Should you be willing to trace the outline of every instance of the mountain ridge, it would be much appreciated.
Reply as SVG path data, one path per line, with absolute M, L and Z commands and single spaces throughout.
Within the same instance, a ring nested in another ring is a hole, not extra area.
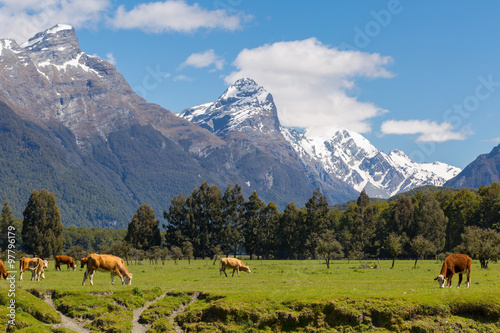
M 185 109 L 178 116 L 189 120 L 221 136 L 229 132 L 237 132 L 251 134 L 257 143 L 261 135 L 264 139 L 264 145 L 270 146 L 269 141 L 274 138 L 277 142 L 283 139 L 288 142 L 281 145 L 290 145 L 312 177 L 318 179 L 336 179 L 346 183 L 358 192 L 364 189 L 370 196 L 387 198 L 395 194 L 415 187 L 429 184 L 440 185 L 458 173 L 460 169 L 440 162 L 428 163 L 415 163 L 402 151 L 394 150 L 387 154 L 379 150 L 360 134 L 346 129 L 335 130 L 328 136 L 311 134 L 307 129 L 303 132 L 281 126 L 273 100 L 272 95 L 250 78 L 242 78 L 229 87 L 216 101 Z M 245 126 L 250 118 L 255 126 Z M 273 154 L 280 155 L 276 149 Z
M 18 217 L 32 190 L 44 188 L 55 193 L 66 225 L 123 228 L 140 204 L 147 202 L 158 213 L 168 208 L 170 200 L 176 195 L 189 193 L 204 181 L 217 185 L 222 191 L 229 184 L 240 184 L 244 195 L 248 197 L 255 190 L 265 203 L 273 201 L 282 209 L 291 201 L 300 206 L 306 202 L 316 187 L 320 188 L 331 202 L 339 202 L 355 197 L 358 193 L 341 181 L 329 179 L 317 179 L 305 167 L 272 122 L 276 110 L 270 110 L 264 127 L 255 124 L 251 119 L 243 120 L 248 132 L 232 131 L 215 134 L 155 104 L 148 103 L 134 92 L 123 77 L 111 63 L 94 56 L 90 56 L 80 49 L 75 31 L 72 27 L 58 25 L 36 35 L 21 47 L 14 40 L 0 39 L 0 99 L 34 131 L 36 137 L 53 153 L 59 166 L 54 169 L 48 159 L 20 159 L 12 149 L 3 146 L 1 159 L 21 161 L 27 175 L 16 174 L 15 166 L 9 165 L 2 171 L 16 176 L 0 178 L 0 188 L 9 188 L 1 199 L 10 201 L 15 213 Z M 58 181 L 59 170 L 69 170 L 74 182 Z M 86 190 L 83 198 L 77 195 L 79 186 L 111 197 L 105 199 Z M 34 144 L 26 148 L 33 157 L 40 152 Z M 230 105 L 236 97 L 229 91 L 224 100 Z M 254 134 L 268 125 L 271 131 L 260 136 Z M 104 204 L 92 206 L 88 199 L 92 198 Z M 48 178 L 37 173 L 41 170 L 52 175 Z M 265 104 L 273 101 L 262 98 L 256 102 Z M 20 129 L 16 134 L 21 142 L 23 133 Z M 6 195 L 18 191 L 14 196 Z
M 494 182 L 500 182 L 500 145 L 496 145 L 489 153 L 479 155 L 476 159 L 469 164 L 456 176 L 445 183 L 445 186 L 454 187 L 452 186 L 471 187 L 479 187 L 483 185 L 489 185 Z

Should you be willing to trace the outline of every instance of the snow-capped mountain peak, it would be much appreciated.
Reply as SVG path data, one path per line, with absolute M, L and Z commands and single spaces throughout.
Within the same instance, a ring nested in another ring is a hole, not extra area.
M 302 132 L 280 126 L 276 108 L 271 94 L 253 80 L 248 78 L 243 78 L 231 85 L 215 102 L 204 104 L 184 110 L 180 116 L 210 130 L 220 136 L 236 132 L 246 134 L 261 145 L 271 145 L 270 141 L 281 142 L 284 138 L 291 146 L 304 166 L 321 178 L 326 175 L 348 183 L 354 189 L 358 191 L 365 189 L 370 196 L 386 198 L 403 191 L 427 184 L 440 185 L 460 172 L 458 168 L 440 162 L 428 163 L 415 163 L 402 151 L 394 150 L 387 154 L 379 150 L 361 134 L 345 129 L 329 128 L 325 127 L 309 128 Z M 281 146 L 277 143 L 275 151 L 279 150 Z
M 325 139 L 325 132 L 323 131 L 320 136 L 315 136 L 315 131 L 305 131 L 301 133 L 288 129 L 283 129 L 282 133 L 288 139 L 303 161 L 314 160 L 320 163 L 327 172 L 345 181 L 358 191 L 365 189 L 368 194 L 373 197 L 382 197 L 386 198 L 398 193 L 418 186 L 430 184 L 439 186 L 460 172 L 458 168 L 440 162 L 428 163 L 417 163 L 413 161 L 402 151 L 394 150 L 387 154 L 379 150 L 360 134 L 346 129 L 332 131 L 329 139 Z
M 279 134 L 279 121 L 277 115 L 277 111 L 271 94 L 253 80 L 248 78 L 243 78 L 238 80 L 232 85 L 213 103 L 208 103 L 193 107 L 183 110 L 179 116 L 189 120 L 202 126 L 219 135 L 225 135 L 231 132 L 241 132 L 254 135 L 267 135 L 271 133 Z

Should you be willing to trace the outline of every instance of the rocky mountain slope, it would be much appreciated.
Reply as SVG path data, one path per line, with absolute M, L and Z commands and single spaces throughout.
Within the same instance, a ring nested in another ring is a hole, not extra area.
M 307 130 L 303 134 L 291 129 L 284 129 L 283 132 L 303 159 L 308 160 L 313 159 L 319 162 L 329 174 L 335 175 L 344 180 L 358 191 L 364 190 L 372 197 L 387 198 L 401 192 L 407 191 L 418 186 L 429 185 L 441 186 L 449 179 L 459 173 L 460 169 L 441 162 L 425 163 L 417 163 L 413 161 L 403 152 L 399 150 L 392 150 L 387 154 L 379 150 L 360 134 L 345 129 L 332 131 L 331 136 L 325 138 L 310 135 Z
M 2 173 L 10 177 L 0 177 L 1 200 L 9 200 L 16 217 L 20 216 L 32 190 L 45 188 L 55 193 L 66 225 L 113 227 L 125 227 L 140 204 L 147 203 L 153 207 L 159 217 L 174 195 L 191 193 L 192 189 L 205 181 L 216 185 L 223 191 L 230 184 L 240 183 L 247 198 L 255 190 L 265 202 L 275 201 L 281 209 L 291 201 L 302 207 L 317 186 L 326 194 L 330 202 L 341 202 L 357 197 L 357 192 L 344 182 L 328 175 L 318 166 L 305 165 L 281 134 L 270 94 L 259 93 L 255 106 L 262 106 L 252 119 L 242 117 L 248 110 L 235 117 L 238 107 L 229 112 L 236 101 L 242 98 L 254 98 L 254 91 L 241 92 L 236 87 L 210 109 L 220 111 L 222 115 L 211 117 L 211 126 L 201 127 L 157 105 L 149 103 L 135 93 L 113 65 L 97 57 L 88 55 L 80 49 L 74 28 L 64 25 L 58 25 L 38 34 L 21 46 L 11 39 L 0 39 L 0 99 L 4 112 L 18 124 L 2 134 L 12 138 L 0 142 L 0 161 L 16 161 L 16 163 L 2 163 Z M 27 132 L 34 144 L 25 144 Z
M 250 143 L 261 151 L 273 157 L 278 164 L 267 164 L 271 162 L 256 158 L 249 162 L 263 170 L 269 170 L 265 175 L 263 182 L 269 189 L 277 177 L 283 177 L 284 168 L 289 169 L 285 173 L 294 187 L 299 188 L 319 187 L 331 202 L 342 202 L 343 198 L 356 197 L 359 193 L 339 178 L 326 173 L 322 166 L 314 160 L 306 161 L 299 156 L 297 152 L 283 134 L 272 95 L 250 78 L 242 78 L 231 85 L 214 103 L 208 103 L 183 110 L 179 116 L 209 130 L 232 146 L 234 151 L 240 151 L 240 147 Z M 271 170 L 281 170 L 272 176 Z M 306 175 L 307 179 L 302 179 L 299 175 Z M 284 178 L 282 182 L 288 182 Z M 248 186 L 251 182 L 245 182 Z
M 285 128 L 280 125 L 275 104 L 270 93 L 251 79 L 245 78 L 237 81 L 224 92 L 215 102 L 189 108 L 180 113 L 180 117 L 191 121 L 211 131 L 221 138 L 231 133 L 240 133 L 252 138 L 253 142 L 284 161 L 298 157 L 312 179 L 322 179 L 325 183 L 335 186 L 335 181 L 346 183 L 358 192 L 365 189 L 370 196 L 375 197 L 387 198 L 397 193 L 406 191 L 415 187 L 429 184 L 441 186 L 461 170 L 441 162 L 415 164 L 403 151 L 394 150 L 387 154 L 377 149 L 362 135 L 348 130 L 332 130 L 331 136 L 321 137 L 311 135 L 308 131 L 300 132 L 293 129 Z
M 487 186 L 494 182 L 500 182 L 500 144 L 499 146 L 494 147 L 490 153 L 480 155 L 472 162 L 463 169 L 463 171 L 445 183 L 445 186 L 454 187 L 473 187 L 477 188 L 483 185 Z

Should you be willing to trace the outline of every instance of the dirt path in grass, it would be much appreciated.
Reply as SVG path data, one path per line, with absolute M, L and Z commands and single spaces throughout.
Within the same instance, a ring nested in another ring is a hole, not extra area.
M 137 308 L 133 310 L 133 318 L 132 322 L 133 326 L 133 330 L 131 330 L 135 333 L 145 333 L 151 326 L 151 324 L 146 325 L 139 323 L 139 321 L 140 317 L 144 310 L 145 310 L 152 304 L 156 302 L 165 297 L 167 293 L 166 292 L 161 295 L 152 301 L 146 302 L 144 306 Z
M 197 301 L 200 295 L 200 292 L 196 292 L 191 295 L 191 301 L 187 304 L 185 305 L 181 304 L 179 308 L 177 310 L 173 311 L 171 315 L 168 318 L 169 322 L 172 324 L 175 329 L 177 333 L 182 333 L 183 331 L 181 327 L 175 321 L 176 316 L 179 314 L 184 312 L 186 307 Z
M 91 331 L 83 327 L 84 323 L 81 323 L 65 315 L 56 309 L 55 305 L 52 298 L 52 293 L 46 293 L 44 296 L 44 301 L 50 306 L 55 309 L 60 316 L 61 316 L 61 321 L 63 321 L 59 324 L 54 324 L 50 326 L 55 327 L 62 327 L 70 329 L 78 333 L 88 333 Z
M 55 309 L 61 318 L 61 323 L 49 325 L 56 328 L 59 327 L 63 327 L 79 333 L 90 333 L 90 330 L 84 328 L 85 322 L 80 322 L 65 315 L 61 312 L 57 310 L 52 298 L 52 293 L 48 292 L 44 294 L 44 301 L 50 306 Z M 146 325 L 139 323 L 140 316 L 150 305 L 158 301 L 166 296 L 167 292 L 166 292 L 153 300 L 145 303 L 142 307 L 133 310 L 133 318 L 132 322 L 133 326 L 132 333 L 146 333 L 151 326 L 151 324 Z M 181 304 L 178 309 L 172 312 L 168 318 L 169 322 L 174 326 L 176 332 L 182 333 L 183 331 L 179 325 L 174 321 L 177 315 L 184 312 L 187 306 L 199 300 L 200 292 L 196 292 L 191 295 L 191 300 L 187 305 Z

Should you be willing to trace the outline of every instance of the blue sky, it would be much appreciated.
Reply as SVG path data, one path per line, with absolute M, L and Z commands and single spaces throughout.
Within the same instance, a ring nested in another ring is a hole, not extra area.
M 438 160 L 463 168 L 480 154 L 488 152 L 500 142 L 500 8 L 500 4 L 493 1 L 338 1 L 272 1 L 252 0 L 168 1 L 54 0 L 0 1 L 0 35 L 23 42 L 36 33 L 59 23 L 71 24 L 75 27 L 82 50 L 113 62 L 135 91 L 149 101 L 176 112 L 188 107 L 215 100 L 231 82 L 242 76 L 250 76 L 265 87 L 275 98 L 281 122 L 286 126 L 305 127 L 324 133 L 336 128 L 347 128 L 361 133 L 378 148 L 388 153 L 391 149 L 401 149 L 418 162 Z

